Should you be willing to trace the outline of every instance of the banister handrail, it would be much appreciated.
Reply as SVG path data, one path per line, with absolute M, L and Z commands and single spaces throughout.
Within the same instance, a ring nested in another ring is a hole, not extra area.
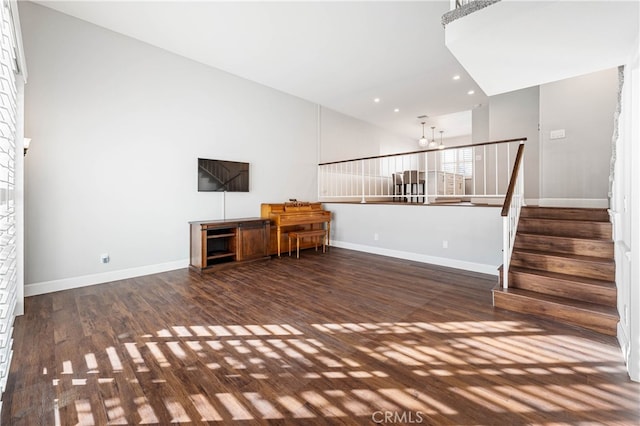
M 524 153 L 524 143 L 521 143 L 518 148 L 508 187 L 505 197 L 501 213 L 501 216 L 504 217 L 508 216 L 510 207 L 520 168 L 520 164 L 522 160 Z
M 447 147 L 443 149 L 436 148 L 412 151 L 406 152 L 365 157 L 321 163 L 318 164 L 319 166 L 344 163 L 355 161 L 375 159 L 409 155 L 435 151 L 443 151 L 447 150 L 490 145 L 507 143 L 520 141 L 524 142 L 528 139 L 525 137 L 519 138 L 484 142 L 478 143 Z
M 503 224 L 503 246 L 502 285 L 506 290 L 509 286 L 509 272 L 512 254 L 516 239 L 519 219 L 522 207 L 524 204 L 524 177 L 522 169 L 524 167 L 523 158 L 525 143 L 521 143 L 518 148 L 507 191 L 501 213 Z

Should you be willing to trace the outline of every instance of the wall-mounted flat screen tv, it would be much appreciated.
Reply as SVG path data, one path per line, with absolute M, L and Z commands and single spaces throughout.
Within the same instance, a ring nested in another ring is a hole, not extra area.
M 209 192 L 249 192 L 249 163 L 198 158 L 198 191 Z

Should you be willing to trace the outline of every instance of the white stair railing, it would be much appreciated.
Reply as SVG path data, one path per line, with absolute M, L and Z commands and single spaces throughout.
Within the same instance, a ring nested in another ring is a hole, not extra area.
M 524 143 L 521 143 L 518 149 L 512 173 L 510 179 L 509 187 L 506 195 L 501 214 L 503 218 L 503 258 L 502 281 L 503 288 L 508 288 L 510 259 L 513 251 L 521 209 L 524 204 L 524 173 L 523 169 L 524 165 L 523 159 L 524 151 Z
M 332 162 L 320 164 L 318 168 L 318 199 L 325 202 L 336 201 L 365 202 L 396 201 L 418 202 L 426 204 L 440 199 L 449 200 L 461 199 L 501 205 L 508 190 L 512 167 L 515 162 L 514 149 L 527 138 L 521 138 L 440 149 L 434 149 Z

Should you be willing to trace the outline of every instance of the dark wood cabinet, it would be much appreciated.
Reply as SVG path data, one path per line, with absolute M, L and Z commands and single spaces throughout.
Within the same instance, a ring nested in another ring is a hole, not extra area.
M 267 257 L 269 256 L 270 226 L 268 221 L 262 220 L 248 223 L 243 223 L 239 225 L 236 243 L 238 247 L 237 253 L 238 261 L 252 260 Z
M 265 259 L 269 259 L 270 221 L 259 218 L 242 218 L 244 219 L 203 221 L 190 222 L 190 266 L 200 271 L 205 271 L 235 264 L 239 262 L 245 262 Z

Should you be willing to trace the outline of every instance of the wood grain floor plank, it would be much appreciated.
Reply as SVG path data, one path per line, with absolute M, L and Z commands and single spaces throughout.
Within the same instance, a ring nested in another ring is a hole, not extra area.
M 395 423 L 444 425 L 487 424 L 637 424 L 640 419 L 640 384 L 629 381 L 619 349 L 614 338 L 512 312 L 492 309 L 490 289 L 495 286 L 496 277 L 333 248 L 326 253 L 303 250 L 300 259 L 284 257 L 201 275 L 186 269 L 27 298 L 25 315 L 16 320 L 13 362 L 3 401 L 2 425 L 146 424 L 299 424 L 303 425 Z

